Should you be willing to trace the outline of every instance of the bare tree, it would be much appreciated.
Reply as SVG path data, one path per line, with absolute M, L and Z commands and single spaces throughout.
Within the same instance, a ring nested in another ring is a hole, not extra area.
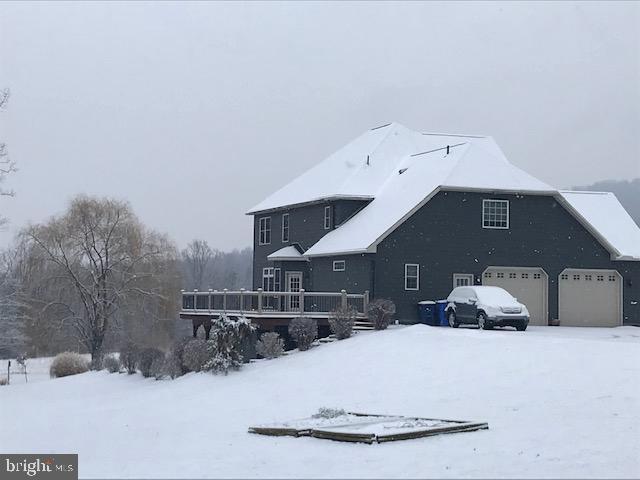
M 212 250 L 206 241 L 196 239 L 189 243 L 186 248 L 182 251 L 182 257 L 186 267 L 189 280 L 192 284 L 187 287 L 201 289 L 205 287 L 205 282 L 211 280 L 210 273 L 214 263 L 218 255 L 217 251 Z
M 54 218 L 45 224 L 32 226 L 23 231 L 22 237 L 28 251 L 29 261 L 37 271 L 46 299 L 31 298 L 36 314 L 50 318 L 58 318 L 60 325 L 70 325 L 78 339 L 91 355 L 94 367 L 100 364 L 106 334 L 117 325 L 121 310 L 130 301 L 142 302 L 147 299 L 166 300 L 166 292 L 158 280 L 164 259 L 175 258 L 175 248 L 167 239 L 145 228 L 138 220 L 127 203 L 115 200 L 80 196 L 72 201 L 69 209 L 63 216 Z
M 0 196 L 14 196 L 14 190 L 8 190 L 2 186 L 8 175 L 16 171 L 16 163 L 9 158 L 8 151 L 5 143 L 0 140 Z M 0 110 L 2 110 L 6 107 L 9 97 L 9 89 L 0 90 Z M 6 217 L 0 215 L 0 225 L 1 225 L 7 222 Z
M 13 249 L 8 249 L 0 254 L 0 358 L 14 358 L 24 351 L 25 343 L 25 327 L 20 314 L 20 309 L 22 305 L 20 298 L 20 287 L 15 266 L 15 255 Z

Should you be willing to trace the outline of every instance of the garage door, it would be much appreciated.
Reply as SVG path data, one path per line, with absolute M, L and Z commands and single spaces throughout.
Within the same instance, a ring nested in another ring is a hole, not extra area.
M 548 276 L 541 268 L 507 267 L 488 267 L 483 274 L 483 285 L 497 286 L 505 289 L 512 295 L 517 298 L 519 302 L 525 304 L 530 313 L 530 325 L 548 325 Z
M 561 326 L 598 326 L 605 327 L 618 326 L 622 324 L 621 306 L 622 302 L 622 279 L 618 272 L 611 270 L 566 269 L 559 275 L 559 317 Z

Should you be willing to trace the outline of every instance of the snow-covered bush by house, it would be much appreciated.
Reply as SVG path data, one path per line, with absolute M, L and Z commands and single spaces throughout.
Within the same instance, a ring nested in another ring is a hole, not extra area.
M 185 372 L 199 372 L 204 370 L 204 365 L 211 359 L 211 349 L 207 341 L 197 338 L 192 339 L 183 346 L 182 353 L 182 362 L 181 364 Z
M 351 306 L 347 306 L 345 307 L 339 307 L 331 312 L 329 318 L 329 324 L 331 331 L 335 335 L 338 340 L 349 338 L 352 334 L 353 329 L 357 316 L 357 312 L 355 308 Z
M 171 378 L 175 378 L 191 371 L 185 366 L 183 356 L 185 347 L 192 339 L 192 337 L 185 337 L 175 341 L 171 346 L 167 358 L 167 373 Z
M 57 355 L 54 359 L 50 367 L 50 377 L 55 378 L 62 377 L 87 372 L 89 368 L 89 363 L 80 354 L 72 352 L 64 352 Z
M 126 370 L 128 374 L 133 374 L 137 372 L 136 368 L 138 360 L 139 353 L 139 349 L 134 343 L 129 341 L 125 343 L 123 347 L 121 348 L 119 357 L 122 365 Z
M 371 322 L 376 330 L 381 330 L 386 329 L 391 322 L 396 310 L 395 304 L 391 300 L 385 299 L 377 299 L 369 303 L 367 314 L 370 322 Z
M 137 367 L 140 371 L 144 377 L 150 377 L 154 375 L 154 372 L 152 372 L 152 364 L 157 360 L 164 360 L 164 352 L 154 347 L 146 347 L 141 349 L 138 356 Z
M 312 415 L 312 418 L 316 418 L 329 419 L 339 417 L 347 414 L 344 409 L 337 409 L 333 408 L 321 407 L 316 414 Z
M 153 360 L 150 366 L 149 371 L 149 376 L 153 376 L 156 380 L 160 380 L 170 376 L 169 373 L 169 358 L 163 354 L 162 356 L 159 356 Z
M 107 370 L 111 373 L 116 373 L 120 372 L 121 363 L 118 357 L 114 355 L 108 355 L 103 358 L 102 363 L 102 368 Z
M 317 321 L 314 319 L 306 317 L 297 317 L 292 319 L 287 330 L 296 343 L 300 351 L 308 350 L 313 342 L 317 338 L 318 332 Z
M 284 351 L 284 341 L 277 332 L 268 332 L 262 334 L 256 345 L 256 350 L 258 354 L 265 358 L 269 359 L 276 358 L 282 355 Z
M 236 370 L 240 368 L 244 360 L 242 353 L 242 348 L 243 340 L 254 333 L 255 328 L 248 319 L 241 317 L 236 320 L 232 320 L 224 314 L 218 318 L 213 320 L 209 343 L 213 345 L 211 358 L 203 368 L 214 373 L 222 373 L 227 374 L 229 370 Z

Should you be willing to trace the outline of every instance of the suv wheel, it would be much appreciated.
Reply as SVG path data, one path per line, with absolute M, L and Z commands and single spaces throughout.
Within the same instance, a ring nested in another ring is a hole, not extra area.
M 448 314 L 448 322 L 450 327 L 454 328 L 458 328 L 459 324 L 456 319 L 456 316 L 454 311 L 452 309 Z
M 483 312 L 479 312 L 477 316 L 477 320 L 479 329 L 488 330 L 492 329 L 492 326 L 488 320 L 486 314 Z
M 525 331 L 527 328 L 528 324 L 526 323 L 521 323 L 516 326 L 516 330 L 519 331 Z

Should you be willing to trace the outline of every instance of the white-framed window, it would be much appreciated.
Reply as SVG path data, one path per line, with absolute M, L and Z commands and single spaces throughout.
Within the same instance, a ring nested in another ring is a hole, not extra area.
M 285 243 L 289 242 L 289 215 L 289 213 L 282 214 L 282 242 Z
M 281 268 L 266 267 L 262 269 L 262 287 L 263 291 L 281 291 Z
M 453 288 L 464 286 L 472 286 L 474 283 L 474 278 L 473 274 L 453 274 Z
M 483 199 L 482 220 L 482 227 L 490 229 L 509 229 L 509 201 L 503 200 Z
M 332 207 L 327 205 L 324 209 L 324 229 L 327 230 L 331 228 L 332 222 Z
M 345 271 L 346 269 L 346 264 L 345 260 L 335 260 L 337 261 L 333 261 L 333 271 L 338 272 Z
M 419 290 L 419 264 L 405 264 L 405 273 L 404 278 L 405 286 L 405 290 Z
M 263 217 L 259 219 L 259 245 L 266 245 L 271 243 L 271 217 Z

